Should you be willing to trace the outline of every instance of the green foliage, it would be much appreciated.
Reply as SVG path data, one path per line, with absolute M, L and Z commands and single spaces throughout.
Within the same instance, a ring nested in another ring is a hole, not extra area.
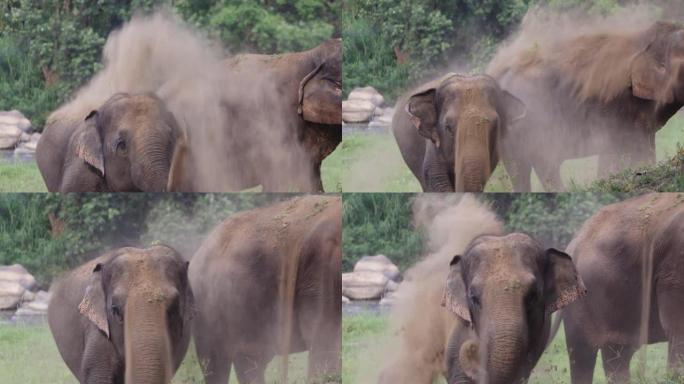
M 367 255 L 384 254 L 400 267 L 404 269 L 412 264 L 423 248 L 420 234 L 414 230 L 411 220 L 411 207 L 410 200 L 412 195 L 404 194 L 386 194 L 360 193 L 358 194 L 345 194 L 343 200 L 343 257 L 342 268 L 346 271 L 351 270 L 355 262 L 361 257 Z
M 220 221 L 236 212 L 286 198 L 288 195 L 247 194 L 107 194 L 92 193 L 84 194 L 0 194 L 0 265 L 19 263 L 25 266 L 38 280 L 42 285 L 48 285 L 54 276 L 100 254 L 108 249 L 124 246 L 147 246 L 157 243 L 163 243 L 174 247 L 187 257 L 191 256 L 207 233 Z
M 201 30 L 220 40 L 233 51 L 249 50 L 264 53 L 278 53 L 312 48 L 323 40 L 339 33 L 339 1 L 317 0 L 276 1 L 258 0 L 221 1 L 169 0 L 125 0 L 121 1 L 85 0 L 2 0 L 0 4 L 0 95 L 0 109 L 19 109 L 41 130 L 47 115 L 70 96 L 79 86 L 87 81 L 101 66 L 100 60 L 104 44 L 109 33 L 120 26 L 136 12 L 149 12 L 162 6 L 170 9 Z

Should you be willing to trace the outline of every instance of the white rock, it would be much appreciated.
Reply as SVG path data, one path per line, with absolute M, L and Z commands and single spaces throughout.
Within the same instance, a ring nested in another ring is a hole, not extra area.
M 394 293 L 399 287 L 399 283 L 398 283 L 394 281 L 390 280 L 386 286 L 386 292 Z
M 386 285 L 389 280 L 381 273 L 369 271 L 360 272 L 342 273 L 342 294 L 352 300 L 375 300 L 380 299 L 385 290 Z
M 35 152 L 37 147 L 37 142 L 33 141 L 29 141 L 20 144 L 15 151 L 19 150 L 23 150 L 23 152 Z
M 20 136 L 20 142 L 26 142 L 30 141 L 31 135 L 25 132 L 22 132 Z
M 375 120 L 382 124 L 391 125 L 394 114 L 394 109 L 392 108 L 385 108 L 382 115 Z
M 10 125 L 15 126 L 25 132 L 31 130 L 31 124 L 29 120 L 20 112 L 16 110 L 10 111 L 0 111 L 0 125 Z
M 349 303 L 351 301 L 348 297 L 344 296 L 342 296 L 342 303 Z
M 14 264 L 10 266 L 0 266 L 0 281 L 16 282 L 20 284 L 24 289 L 30 290 L 34 288 L 36 284 L 36 280 L 24 267 L 19 264 Z
M 356 88 L 351 91 L 349 95 L 348 100 L 363 100 L 368 101 L 379 107 L 384 105 L 384 97 L 374 88 L 370 86 L 366 86 L 368 87 Z
M 25 292 L 34 288 L 36 284 L 35 278 L 31 275 L 19 264 L 17 264 L 10 266 L 0 266 L 0 309 L 11 309 L 15 308 L 20 304 Z
M 342 102 L 342 118 L 344 122 L 351 123 L 369 122 L 373 116 L 375 106 L 372 102 L 364 100 L 347 100 Z
M 365 271 L 381 273 L 390 280 L 399 281 L 401 280 L 401 275 L 398 267 L 392 263 L 390 259 L 384 255 L 377 255 L 375 256 L 364 256 L 354 265 L 354 272 L 361 272 Z
M 40 139 L 41 138 L 41 134 L 36 132 L 36 133 L 31 134 L 31 138 L 30 141 L 35 142 L 37 143 Z
M 11 125 L 0 123 L 0 149 L 5 149 L 14 148 L 18 143 L 23 131 L 15 125 Z

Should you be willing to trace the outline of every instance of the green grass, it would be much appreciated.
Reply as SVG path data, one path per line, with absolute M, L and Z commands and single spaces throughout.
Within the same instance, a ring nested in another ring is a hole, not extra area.
M 420 192 L 420 185 L 405 164 L 392 135 L 353 133 L 344 136 L 341 146 L 334 154 L 335 170 L 346 192 Z M 594 190 L 613 190 L 607 186 L 595 186 L 598 165 L 597 156 L 585 158 L 568 160 L 561 165 L 561 176 L 566 186 L 571 190 L 583 190 L 588 188 Z M 684 141 L 684 117 L 674 117 L 656 134 L 657 161 L 664 162 L 673 157 L 677 152 L 677 144 Z M 671 168 L 646 172 L 648 181 L 638 178 L 633 183 L 654 185 L 649 179 L 659 178 L 661 190 L 684 190 L 684 177 L 674 172 Z M 498 165 L 485 188 L 485 192 L 503 192 L 512 191 L 512 184 L 502 165 Z M 535 174 L 532 174 L 532 192 L 544 191 L 541 183 Z M 634 171 L 626 171 L 619 179 L 633 179 Z M 629 189 L 631 185 L 615 186 L 615 190 Z
M 2 383 L 11 384 L 42 384 L 46 383 L 61 384 L 77 384 L 76 380 L 62 360 L 58 352 L 47 325 L 17 326 L 0 325 L 0 371 L 2 378 Z M 173 384 L 194 384 L 204 383 L 198 361 L 192 345 L 174 378 Z M 304 384 L 306 380 L 307 370 L 307 353 L 299 353 L 291 355 L 289 370 L 289 383 Z M 276 383 L 279 375 L 280 358 L 274 358 L 267 370 L 267 383 Z M 238 383 L 233 369 L 230 383 Z
M 17 163 L 9 162 L 5 160 L 0 160 L 0 192 L 47 192 L 46 187 L 35 162 L 27 163 L 21 162 Z
M 343 345 L 342 349 L 343 363 L 343 383 L 368 384 L 376 382 L 378 375 L 385 361 L 382 345 L 386 343 L 392 336 L 389 332 L 388 315 L 354 315 L 343 317 Z M 536 366 L 530 379 L 529 384 L 563 384 L 570 383 L 569 361 L 567 356 L 564 336 L 562 328 L 559 332 Z M 631 359 L 632 383 L 653 384 L 668 384 L 681 383 L 667 378 L 666 368 L 667 352 L 667 347 L 665 343 L 660 343 L 643 348 Z M 598 384 L 606 383 L 600 357 L 597 359 L 593 383 Z M 639 375 L 639 367 L 643 351 L 646 351 L 646 376 Z M 445 383 L 443 379 L 438 383 Z

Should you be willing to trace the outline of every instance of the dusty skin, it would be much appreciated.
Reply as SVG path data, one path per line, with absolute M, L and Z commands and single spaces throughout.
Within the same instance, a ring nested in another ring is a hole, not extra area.
M 487 72 L 499 81 L 500 86 L 522 100 L 527 107 L 528 114 L 511 128 L 512 135 L 504 142 L 504 164 L 513 181 L 515 191 L 530 191 L 530 170 L 535 170 L 547 191 L 563 190 L 559 169 L 563 160 L 599 154 L 599 176 L 604 177 L 618 170 L 655 162 L 655 133 L 683 106 L 684 98 L 684 25 L 658 20 L 643 7 L 629 7 L 626 11 L 607 17 L 579 17 L 571 12 L 561 15 L 536 9 L 529 12 L 516 35 L 502 47 L 489 65 Z
M 46 124 L 45 134 L 39 145 L 38 164 L 50 191 L 229 191 L 242 190 L 260 185 L 264 191 L 323 191 L 320 179 L 320 162 L 341 142 L 341 41 L 333 38 L 308 51 L 281 55 L 253 55 L 227 56 L 222 49 L 170 14 L 161 11 L 148 16 L 136 15 L 120 29 L 111 33 L 104 47 L 103 68 L 65 104 L 50 115 Z M 156 97 L 160 107 L 146 111 L 139 103 L 133 103 L 115 113 L 97 113 L 111 96 L 119 94 Z M 84 172 L 93 182 L 64 182 L 63 178 Z M 127 166 L 112 171 L 108 164 L 115 156 L 125 160 Z M 103 141 L 104 146 L 88 151 L 80 150 L 97 141 L 88 137 L 89 133 Z M 156 179 L 168 178 L 167 183 L 144 183 L 148 173 L 153 173 Z M 162 141 L 155 133 L 165 127 L 173 133 Z M 169 110 L 169 118 L 160 119 L 155 110 Z M 96 115 L 109 116 L 88 121 L 87 117 Z M 65 172 L 71 168 L 79 168 L 73 172 Z

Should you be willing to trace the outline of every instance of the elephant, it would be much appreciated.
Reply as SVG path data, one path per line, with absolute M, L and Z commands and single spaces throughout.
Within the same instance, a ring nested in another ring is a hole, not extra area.
M 543 249 L 539 243 L 527 234 L 512 233 L 505 236 L 481 236 L 473 240 L 462 256 L 456 254 L 452 261 L 444 292 L 443 305 L 456 315 L 459 321 L 452 331 L 447 351 L 448 383 L 525 383 L 542 353 L 550 334 L 551 314 L 583 296 L 587 292 L 569 255 L 552 248 Z
M 290 352 L 309 351 L 308 375 L 310 382 L 320 382 L 340 374 L 341 322 L 341 198 L 337 196 L 314 196 L 301 197 L 236 214 L 221 223 L 209 234 L 191 260 L 189 270 L 190 282 L 196 298 L 197 316 L 193 325 L 195 345 L 199 360 L 205 362 L 204 375 L 206 383 L 227 383 L 233 365 L 240 383 L 265 383 L 264 370 L 273 357 L 281 354 L 285 360 Z
M 392 122 L 392 131 L 405 162 L 420 183 L 424 192 L 446 192 L 450 191 L 481 192 L 498 163 L 501 149 L 500 143 L 507 134 L 507 126 L 524 115 L 527 108 L 522 102 L 506 91 L 502 91 L 494 79 L 486 75 L 468 76 L 450 73 L 440 78 L 429 82 L 410 92 L 399 101 Z
M 227 79 L 221 102 L 226 121 L 220 132 L 214 132 L 209 144 L 215 146 L 218 136 L 225 147 L 213 162 L 219 162 L 224 167 L 231 167 L 230 190 L 241 190 L 261 185 L 264 192 L 323 192 L 320 170 L 322 162 L 339 144 L 342 136 L 341 99 L 342 95 L 341 86 L 341 39 L 329 39 L 311 50 L 277 55 L 251 54 L 236 55 L 223 61 Z M 183 180 L 182 176 L 171 174 L 172 180 Z M 185 168 L 180 166 L 175 168 L 182 175 Z M 197 153 L 193 157 L 196 161 L 203 154 Z
M 48 309 L 48 324 L 63 360 L 80 383 L 170 383 L 187 350 L 191 333 L 191 321 L 193 314 L 193 296 L 187 276 L 188 265 L 175 250 L 166 246 L 159 245 L 144 249 L 127 247 L 110 251 L 76 268 L 52 286 L 52 297 Z
M 630 378 L 629 365 L 633 355 L 643 344 L 668 341 L 668 369 L 682 374 L 684 350 L 684 329 L 682 304 L 684 300 L 684 258 L 681 252 L 684 246 L 681 234 L 684 229 L 684 194 L 663 193 L 643 195 L 604 207 L 586 221 L 566 249 L 573 255 L 577 269 L 589 292 L 585 299 L 569 305 L 561 313 L 565 331 L 573 384 L 591 383 L 598 350 L 602 353 L 604 372 L 609 383 L 628 383 Z
M 184 136 L 172 112 L 167 109 L 163 100 L 151 93 L 134 94 L 116 93 L 97 109 L 78 119 L 64 116 L 59 110 L 51 115 L 37 146 L 36 157 L 37 164 L 48 190 L 52 192 L 123 192 L 132 191 L 159 192 L 166 190 L 173 157 Z
M 546 191 L 561 191 L 565 188 L 560 176 L 560 166 L 564 160 L 595 155 L 599 156 L 599 177 L 603 178 L 622 169 L 656 163 L 655 134 L 684 104 L 684 24 L 658 22 L 629 34 L 620 29 L 613 32 L 589 32 L 560 40 L 546 46 L 539 46 L 538 40 L 529 43 L 530 49 L 518 49 L 525 41 L 516 40 L 506 49 L 501 50 L 490 64 L 487 72 L 497 80 L 502 88 L 512 93 L 527 105 L 529 113 L 510 128 L 517 133 L 511 136 L 503 161 L 507 171 L 512 178 L 515 191 L 524 192 L 531 190 L 530 175 L 534 168 Z

